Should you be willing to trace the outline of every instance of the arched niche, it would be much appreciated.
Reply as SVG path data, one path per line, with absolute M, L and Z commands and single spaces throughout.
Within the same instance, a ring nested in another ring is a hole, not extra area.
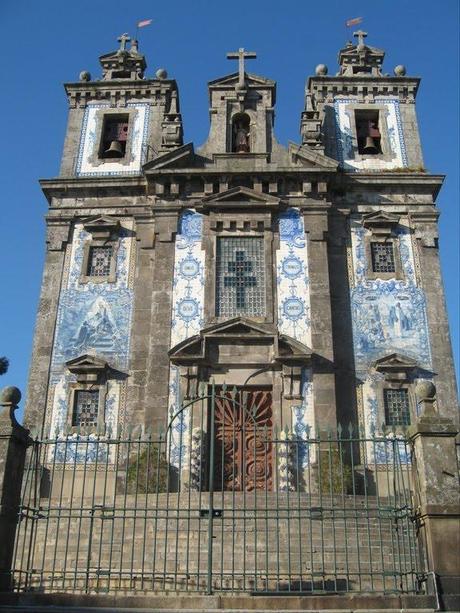
M 232 119 L 232 152 L 239 153 L 248 153 L 251 151 L 250 140 L 250 116 L 246 113 L 236 113 Z

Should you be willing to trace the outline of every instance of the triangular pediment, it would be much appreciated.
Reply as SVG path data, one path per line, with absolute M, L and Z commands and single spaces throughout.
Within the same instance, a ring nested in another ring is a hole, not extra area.
M 380 210 L 375 212 L 364 215 L 363 220 L 363 225 L 367 226 L 390 225 L 398 225 L 400 217 L 393 214 Z
M 87 371 L 92 370 L 94 371 L 107 369 L 108 365 L 106 360 L 97 356 L 89 354 L 85 354 L 83 355 L 72 359 L 66 362 L 66 367 L 72 372 Z
M 417 368 L 417 362 L 411 358 L 407 356 L 397 353 L 393 353 L 378 359 L 374 363 L 374 368 L 378 371 L 384 372 L 389 370 L 394 371 L 407 371 L 408 369 L 412 369 Z
M 274 196 L 253 190 L 253 189 L 242 186 L 237 186 L 225 191 L 205 197 L 202 201 L 203 205 L 209 207 L 226 207 L 245 206 L 250 203 L 250 204 L 273 207 L 278 206 L 280 202 L 280 199 Z
M 248 86 L 252 86 L 273 87 L 276 85 L 275 81 L 266 78 L 262 76 L 250 73 L 245 73 L 245 82 Z M 207 86 L 212 87 L 223 86 L 234 87 L 238 83 L 239 79 L 239 73 L 235 72 L 216 79 L 209 82 Z
M 160 155 L 154 159 L 146 163 L 143 167 L 144 172 L 148 173 L 149 170 L 153 170 L 167 168 L 181 168 L 193 166 L 194 154 L 194 148 L 192 143 L 188 143 L 184 145 Z
M 89 232 L 93 230 L 112 230 L 118 228 L 120 224 L 119 220 L 113 217 L 109 216 L 94 216 L 83 219 L 83 225 L 85 229 Z
M 327 170 L 336 170 L 338 167 L 338 162 L 335 160 L 325 155 L 319 151 L 316 151 L 306 146 L 302 146 L 289 141 L 288 148 L 290 159 L 295 163 L 299 163 L 307 167 L 319 168 Z

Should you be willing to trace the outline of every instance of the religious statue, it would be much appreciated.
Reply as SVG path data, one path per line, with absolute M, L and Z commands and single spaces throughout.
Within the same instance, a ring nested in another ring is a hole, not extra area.
M 246 127 L 244 121 L 241 120 L 236 123 L 234 128 L 235 132 L 234 143 L 234 150 L 239 153 L 246 153 L 250 151 L 249 142 L 249 135 L 250 135 L 248 127 Z

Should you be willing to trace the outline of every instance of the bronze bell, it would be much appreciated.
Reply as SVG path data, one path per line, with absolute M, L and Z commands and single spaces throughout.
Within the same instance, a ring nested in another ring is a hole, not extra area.
M 363 148 L 363 152 L 366 153 L 371 153 L 373 154 L 378 153 L 378 148 L 375 143 L 374 139 L 370 136 L 366 136 L 365 144 Z
M 109 158 L 119 158 L 123 157 L 123 152 L 121 144 L 119 141 L 113 140 L 110 144 L 109 148 L 104 151 L 104 157 Z

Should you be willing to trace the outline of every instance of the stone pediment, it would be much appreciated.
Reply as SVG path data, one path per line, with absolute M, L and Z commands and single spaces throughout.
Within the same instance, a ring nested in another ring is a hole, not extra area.
M 247 86 L 260 87 L 273 87 L 276 85 L 275 81 L 266 78 L 262 76 L 257 75 L 250 73 L 245 73 L 245 83 Z M 221 77 L 209 82 L 207 86 L 211 87 L 224 86 L 225 88 L 230 87 L 234 87 L 238 83 L 239 79 L 239 73 L 235 72 L 225 76 Z
M 376 371 L 383 374 L 390 379 L 403 380 L 407 379 L 409 374 L 419 367 L 418 366 L 417 362 L 411 358 L 398 353 L 393 353 L 376 360 L 373 365 Z
M 109 236 L 119 231 L 120 225 L 120 221 L 114 217 L 108 216 L 98 216 L 96 217 L 90 217 L 83 220 L 83 225 L 85 230 L 90 233 L 95 237 L 96 235 L 101 238 Z
M 339 162 L 325 155 L 320 151 L 316 151 L 308 147 L 289 142 L 288 147 L 288 151 L 290 158 L 294 164 L 300 164 L 307 167 L 318 168 L 326 170 L 337 170 Z
M 188 143 L 177 148 L 160 155 L 154 159 L 146 163 L 143 167 L 144 172 L 148 173 L 149 170 L 153 170 L 167 168 L 185 168 L 193 166 L 194 158 L 195 157 L 193 143 Z
M 249 205 L 264 207 L 278 207 L 281 201 L 280 198 L 267 194 L 262 193 L 246 187 L 238 186 L 217 194 L 213 194 L 204 198 L 201 202 L 205 208 L 233 208 L 246 207 Z
M 218 355 L 213 349 L 216 345 L 245 346 L 249 347 L 265 345 L 269 347 L 270 358 L 267 363 L 289 364 L 296 363 L 308 363 L 312 357 L 312 350 L 299 342 L 285 335 L 280 335 L 273 325 L 255 323 L 245 318 L 238 317 L 203 328 L 200 333 L 178 344 L 168 352 L 172 363 L 179 365 L 208 364 L 212 362 L 215 367 L 214 360 L 211 360 L 211 355 Z
M 70 360 L 65 363 L 68 370 L 73 374 L 77 376 L 77 380 L 82 381 L 95 381 L 107 372 L 110 368 L 107 362 L 102 358 L 89 354 L 86 354 Z
M 376 234 L 389 235 L 392 231 L 399 223 L 399 216 L 381 210 L 367 214 L 363 218 L 363 226 L 369 229 Z

